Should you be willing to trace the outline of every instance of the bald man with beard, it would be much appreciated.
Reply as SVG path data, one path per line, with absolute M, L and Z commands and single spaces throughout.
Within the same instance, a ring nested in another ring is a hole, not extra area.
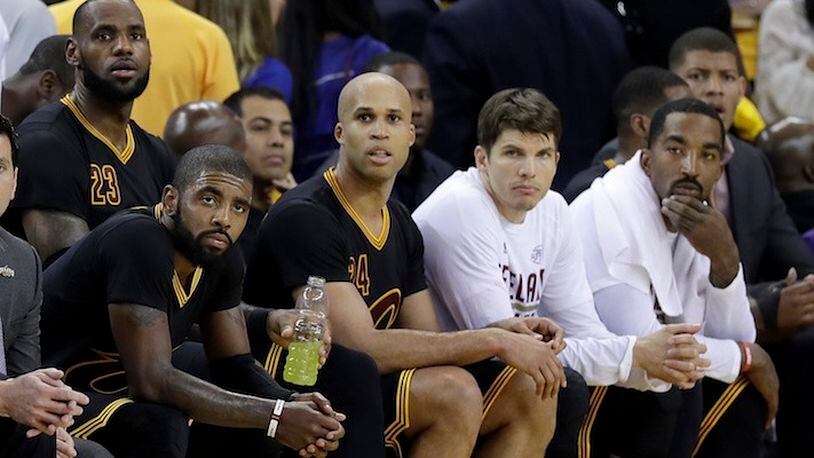
M 415 136 L 409 92 L 397 80 L 381 73 L 366 73 L 351 80 L 340 93 L 337 124 L 334 132 L 340 148 L 338 165 L 286 192 L 272 208 L 261 225 L 256 252 L 249 262 L 243 300 L 260 307 L 285 304 L 292 306 L 308 275 L 324 276 L 331 305 L 330 321 L 334 341 L 372 356 L 382 375 L 381 389 L 385 413 L 385 447 L 395 456 L 470 457 L 477 448 L 478 456 L 542 456 L 554 432 L 557 394 L 566 379 L 556 355 L 563 347 L 563 330 L 545 318 L 504 320 L 482 330 L 441 333 L 432 301 L 424 280 L 422 237 L 405 207 L 389 197 L 397 174 L 404 165 Z

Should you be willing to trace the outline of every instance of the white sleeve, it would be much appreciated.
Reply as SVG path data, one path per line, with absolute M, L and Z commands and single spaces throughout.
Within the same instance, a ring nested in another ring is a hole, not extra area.
M 565 329 L 567 347 L 559 356 L 564 364 L 580 373 L 589 385 L 610 385 L 628 380 L 631 369 L 635 336 L 617 336 L 608 331 L 597 315 L 586 276 L 581 245 L 573 225 L 569 207 L 563 206 L 557 236 L 561 241 L 553 267 L 547 273 L 538 314 L 552 319 Z
M 425 270 L 428 285 L 436 302 L 436 308 L 443 308 L 438 315 L 443 316 L 446 312 L 453 319 L 456 329 L 477 329 L 513 316 L 509 295 L 499 268 L 500 264 L 497 221 L 493 223 L 493 217 L 475 206 L 457 204 L 453 196 L 439 201 L 430 210 L 426 207 L 415 213 L 414 217 L 423 237 Z
M 54 18 L 44 3 L 38 1 L 26 2 L 22 5 L 16 5 L 24 10 L 19 12 L 15 26 L 9 29 L 9 46 L 7 51 L 5 72 L 7 76 L 13 75 L 28 61 L 33 50 L 40 41 L 57 33 Z
M 811 115 L 814 102 L 814 72 L 806 66 L 810 53 L 800 51 L 801 44 L 797 42 L 805 37 L 799 32 L 797 24 L 801 21 L 795 15 L 793 2 L 774 2 L 768 6 L 761 19 L 759 39 L 759 51 L 757 89 L 761 96 L 760 101 L 766 101 L 769 107 L 761 106 L 761 111 L 773 112 L 779 111 L 781 116 L 795 115 L 802 116 Z M 814 38 L 810 35 L 804 38 L 808 40 Z

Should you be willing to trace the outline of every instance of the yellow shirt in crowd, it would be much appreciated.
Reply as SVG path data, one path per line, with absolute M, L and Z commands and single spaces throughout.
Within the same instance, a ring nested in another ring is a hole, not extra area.
M 170 0 L 135 0 L 143 14 L 152 53 L 150 80 L 147 89 L 134 103 L 132 117 L 142 128 L 155 135 L 162 135 L 166 121 L 173 110 L 182 104 L 198 100 L 209 100 L 222 101 L 240 87 L 231 46 L 224 32 L 214 23 L 178 5 Z M 73 13 L 84 0 L 68 0 L 49 7 L 56 21 L 58 34 L 71 34 Z

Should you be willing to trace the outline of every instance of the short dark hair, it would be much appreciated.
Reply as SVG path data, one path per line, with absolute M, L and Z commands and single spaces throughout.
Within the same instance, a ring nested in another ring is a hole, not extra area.
M 16 132 L 12 123 L 7 117 L 0 115 L 0 136 L 6 136 L 9 140 L 11 147 L 11 163 L 12 167 L 16 167 L 19 149 Z
M 423 68 L 423 65 L 414 57 L 406 53 L 395 51 L 391 51 L 376 56 L 369 60 L 363 68 L 361 73 L 376 72 L 385 67 L 402 64 L 410 64 L 417 65 Z
M 648 149 L 652 146 L 659 135 L 663 132 L 666 119 L 670 114 L 677 113 L 692 113 L 704 115 L 716 120 L 720 128 L 722 147 L 725 140 L 725 128 L 720 116 L 716 110 L 704 102 L 700 100 L 692 98 L 686 98 L 668 102 L 656 110 L 651 122 L 648 140 Z
M 47 70 L 52 70 L 57 76 L 63 86 L 72 86 L 74 81 L 74 68 L 67 61 L 65 57 L 65 50 L 69 35 L 54 35 L 44 39 L 37 44 L 28 60 L 20 67 L 19 72 L 22 75 L 28 75 Z
M 744 71 L 740 53 L 736 43 L 730 36 L 719 30 L 708 27 L 704 27 L 691 30 L 680 36 L 673 44 L 670 49 L 669 56 L 669 63 L 670 69 L 674 70 L 683 64 L 686 54 L 692 51 L 726 52 L 734 56 L 737 63 L 739 74 L 744 75 Z
M 682 86 L 687 87 L 687 83 L 679 76 L 667 70 L 653 66 L 644 66 L 631 71 L 625 76 L 617 87 L 612 98 L 612 107 L 614 116 L 616 120 L 618 129 L 629 125 L 629 117 L 636 113 L 646 114 L 651 117 L 657 108 L 667 102 L 666 90 L 673 87 Z
M 283 95 L 278 91 L 274 89 L 266 87 L 252 87 L 250 88 L 243 88 L 235 92 L 226 98 L 223 103 L 239 116 L 243 115 L 241 106 L 244 99 L 255 96 L 270 100 L 279 100 L 287 104 Z
M 227 146 L 214 144 L 208 144 L 193 148 L 181 157 L 177 165 L 172 184 L 177 189 L 182 192 L 204 172 L 220 172 L 235 176 L 240 179 L 245 180 L 251 184 L 253 179 L 252 173 L 248 166 L 239 153 Z
M 556 144 L 561 137 L 561 115 L 556 106 L 544 95 L 536 89 L 528 88 L 513 88 L 503 90 L 496 93 L 486 101 L 479 114 L 477 128 L 477 139 L 479 145 L 489 151 L 503 131 L 513 129 L 526 133 L 553 135 Z
M 75 11 L 72 20 L 72 34 L 76 32 L 77 27 L 80 21 L 86 13 L 87 8 L 93 3 L 99 0 L 85 0 Z M 125 0 L 135 4 L 135 0 Z

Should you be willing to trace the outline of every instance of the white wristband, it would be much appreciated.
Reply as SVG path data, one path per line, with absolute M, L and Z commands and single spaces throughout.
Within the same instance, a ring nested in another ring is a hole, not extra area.
M 281 400 L 277 400 L 274 407 L 268 427 L 267 432 L 267 436 L 272 438 L 276 437 L 277 430 L 279 423 L 280 417 L 283 411 L 284 407 L 285 401 Z

